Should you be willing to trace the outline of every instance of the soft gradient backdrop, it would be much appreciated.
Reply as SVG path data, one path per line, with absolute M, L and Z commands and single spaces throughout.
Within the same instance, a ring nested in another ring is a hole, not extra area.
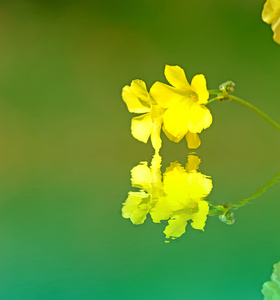
M 130 133 L 130 121 L 132 117 L 121 98 L 121 88 L 135 78 L 144 79 L 149 87 L 156 80 L 165 81 L 163 73 L 165 64 L 177 64 L 185 69 L 189 80 L 197 73 L 206 74 L 208 89 L 215 89 L 225 80 L 233 80 L 236 84 L 235 94 L 254 104 L 280 123 L 280 45 L 273 43 L 271 27 L 261 21 L 261 13 L 264 1 L 258 0 L 185 0 L 93 1 L 33 0 L 0 0 L 0 273 L 0 299 L 7 300 L 108 300 L 157 300 L 176 299 L 255 300 L 262 299 L 261 286 L 272 274 L 272 265 L 280 260 L 279 218 L 280 208 L 280 187 L 276 184 L 260 197 L 236 212 L 237 222 L 231 227 L 212 217 L 208 219 L 205 232 L 188 228 L 187 233 L 172 243 L 165 245 L 163 231 L 166 224 L 153 224 L 149 218 L 144 225 L 136 226 L 121 217 L 121 205 L 130 189 L 130 169 L 143 160 L 151 160 L 153 150 L 150 143 L 146 145 L 134 139 Z M 280 133 L 255 113 L 237 103 L 216 103 L 209 104 L 214 120 L 213 125 L 201 134 L 202 145 L 196 152 L 202 160 L 200 168 L 203 173 L 212 177 L 214 188 L 208 199 L 215 203 L 235 202 L 252 194 L 280 171 Z M 186 162 L 188 151 L 185 140 L 176 145 L 163 137 L 163 169 L 172 161 Z

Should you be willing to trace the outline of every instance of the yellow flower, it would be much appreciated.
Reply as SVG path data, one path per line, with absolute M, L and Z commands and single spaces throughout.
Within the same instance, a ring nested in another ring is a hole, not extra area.
M 154 148 L 157 152 L 161 148 L 162 142 L 160 136 L 161 129 L 162 125 L 162 114 L 164 110 L 154 101 L 148 92 L 146 86 L 145 82 L 141 80 L 133 80 L 130 86 L 125 86 L 122 91 L 122 97 L 127 106 L 129 112 L 134 113 L 146 113 L 142 115 L 133 118 L 131 124 L 131 132 L 134 137 L 135 138 L 142 142 L 146 143 L 151 136 L 151 141 Z
M 267 0 L 264 6 L 262 13 L 262 20 L 268 24 L 272 24 L 271 27 L 274 33 L 273 38 L 276 43 L 280 44 L 280 0 Z
M 151 88 L 150 93 L 153 98 L 161 107 L 166 109 L 163 115 L 163 129 L 168 138 L 174 142 L 178 142 L 186 135 L 188 147 L 192 149 L 198 148 L 201 143 L 198 134 L 204 129 L 208 128 L 212 122 L 212 116 L 209 110 L 203 104 L 207 103 L 209 96 L 204 75 L 200 74 L 195 76 L 192 80 L 190 85 L 187 80 L 183 69 L 178 66 L 172 66 L 166 65 L 165 70 L 165 76 L 167 80 L 172 86 L 170 86 L 160 82 L 156 82 Z

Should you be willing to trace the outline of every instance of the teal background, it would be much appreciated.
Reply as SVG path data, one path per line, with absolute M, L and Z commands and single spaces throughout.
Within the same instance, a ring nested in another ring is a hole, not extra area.
M 121 216 L 121 205 L 130 189 L 130 169 L 141 161 L 151 160 L 153 152 L 150 142 L 146 145 L 134 139 L 130 133 L 130 121 L 132 117 L 121 98 L 121 88 L 136 78 L 144 80 L 149 87 L 156 80 L 165 81 L 163 73 L 165 64 L 176 64 L 184 68 L 189 80 L 196 74 L 202 73 L 206 76 L 208 89 L 216 89 L 220 83 L 232 79 L 236 84 L 235 94 L 255 105 L 280 123 L 280 46 L 273 42 L 270 26 L 261 21 L 261 13 L 264 2 L 259 0 L 209 1 L 156 0 L 122 1 L 64 1 L 0 0 L 0 232 L 0 299 L 10 300 L 65 299 L 145 299 L 149 300 L 166 299 L 241 299 L 262 299 L 261 285 L 270 278 L 273 264 L 280 261 L 279 217 L 280 207 L 280 187 L 276 184 L 264 194 L 236 212 L 236 223 L 230 227 L 213 217 L 208 219 L 204 233 L 188 227 L 185 235 L 169 244 L 164 243 L 163 230 L 166 224 L 153 224 L 150 219 L 138 227 Z M 251 195 L 279 172 L 279 132 L 255 113 L 237 103 L 215 103 L 209 104 L 214 120 L 212 126 L 201 134 L 202 145 L 196 152 L 202 160 L 200 171 L 213 179 L 214 189 L 207 199 L 216 203 L 235 202 Z M 175 160 L 185 164 L 189 152 L 185 141 L 175 144 L 163 137 L 163 169 Z

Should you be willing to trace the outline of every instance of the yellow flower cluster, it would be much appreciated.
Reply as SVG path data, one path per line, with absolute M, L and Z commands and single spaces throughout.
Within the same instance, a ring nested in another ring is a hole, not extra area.
M 148 167 L 147 162 L 142 162 L 131 170 L 131 178 L 132 186 L 140 188 L 140 192 L 130 192 L 122 208 L 122 216 L 131 220 L 133 224 L 143 224 L 149 212 L 154 223 L 158 223 L 164 220 L 168 220 L 168 224 L 165 229 L 164 233 L 167 239 L 174 239 L 179 237 L 184 233 L 188 221 L 192 219 L 191 226 L 196 229 L 204 230 L 205 224 L 209 210 L 208 202 L 203 199 L 212 191 L 212 180 L 198 171 L 200 160 L 196 155 L 189 155 L 188 162 L 185 167 L 177 162 L 171 163 L 162 176 L 161 169 L 161 158 L 159 154 L 155 154 L 150 167 Z
M 131 125 L 131 131 L 133 136 L 140 141 L 146 143 L 150 137 L 154 149 L 158 152 L 162 144 L 160 134 L 162 129 L 170 140 L 174 142 L 179 142 L 185 135 L 189 148 L 194 149 L 198 148 L 201 144 L 198 134 L 204 129 L 208 128 L 212 122 L 212 115 L 206 106 L 209 96 L 204 75 L 201 74 L 197 75 L 192 79 L 191 84 L 187 81 L 184 70 L 178 66 L 172 66 L 166 65 L 165 70 L 165 76 L 170 85 L 159 82 L 154 83 L 149 92 L 147 91 L 146 84 L 140 80 L 133 80 L 130 86 L 125 86 L 122 91 L 122 97 L 127 106 L 128 110 L 133 113 L 145 114 L 138 117 L 133 117 Z

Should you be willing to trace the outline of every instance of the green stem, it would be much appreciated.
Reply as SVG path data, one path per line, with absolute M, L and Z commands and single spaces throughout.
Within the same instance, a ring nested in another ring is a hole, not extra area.
M 266 120 L 273 126 L 280 131 L 280 125 L 273 120 L 260 110 L 251 104 L 244 100 L 235 96 L 228 94 L 227 96 L 231 99 L 240 103 L 246 106 L 251 109 L 257 113 Z
M 262 195 L 266 190 L 269 186 L 270 187 L 276 183 L 280 181 L 280 173 L 278 173 L 277 175 L 261 188 L 258 190 L 252 195 L 251 196 L 240 201 L 231 205 L 230 209 L 234 209 L 235 210 L 242 206 L 243 206 L 249 203 L 249 200 L 251 200 Z
M 221 97 L 216 97 L 211 99 L 204 105 L 208 105 L 208 104 L 217 100 L 221 100 Z
M 220 90 L 209 90 L 207 91 L 211 94 L 221 94 L 222 91 Z
M 218 95 L 218 96 L 209 100 L 205 105 L 207 105 L 217 100 L 221 100 L 219 101 L 226 100 L 233 100 L 242 104 L 246 106 L 254 111 L 262 117 L 278 130 L 280 131 L 280 125 L 276 122 L 273 120 L 259 109 L 253 105 L 244 100 L 240 98 L 227 93 L 220 90 L 211 90 L 207 91 L 211 94 L 215 94 Z

